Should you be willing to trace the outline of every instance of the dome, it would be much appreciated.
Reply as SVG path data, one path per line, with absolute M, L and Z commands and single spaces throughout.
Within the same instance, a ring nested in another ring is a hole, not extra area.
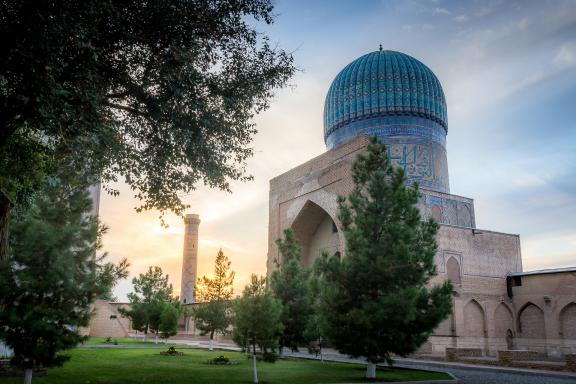
M 447 107 L 443 91 L 439 81 L 431 70 L 417 59 L 399 52 L 381 49 L 360 57 L 345 67 L 335 78 L 326 97 L 324 112 L 324 138 L 329 149 L 336 147 L 352 139 L 360 134 L 374 134 L 381 136 L 375 129 L 388 127 L 402 123 L 402 117 L 407 124 L 416 123 L 420 126 L 427 126 L 438 135 L 445 136 L 447 132 Z

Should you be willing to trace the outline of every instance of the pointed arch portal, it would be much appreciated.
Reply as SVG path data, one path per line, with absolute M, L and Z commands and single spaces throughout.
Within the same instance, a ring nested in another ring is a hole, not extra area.
M 291 226 L 295 234 L 303 249 L 302 261 L 304 265 L 311 266 L 315 259 L 321 255 L 322 251 L 326 251 L 332 255 L 339 251 L 339 231 L 333 219 L 325 210 L 315 203 L 311 201 L 307 201 L 295 219 Z

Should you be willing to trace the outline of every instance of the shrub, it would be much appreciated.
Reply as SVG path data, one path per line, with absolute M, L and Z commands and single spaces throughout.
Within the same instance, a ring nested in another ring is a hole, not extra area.
M 228 365 L 232 364 L 232 363 L 229 358 L 223 355 L 221 355 L 219 356 L 208 360 L 209 365 L 210 364 L 217 365 Z
M 161 355 L 170 356 L 180 356 L 184 355 L 184 353 L 176 350 L 174 346 L 172 346 L 167 349 L 168 350 L 162 351 L 160 353 Z
M 278 357 L 278 356 L 276 353 L 272 352 L 264 352 L 262 355 L 262 361 L 270 363 L 274 363 L 277 361 Z

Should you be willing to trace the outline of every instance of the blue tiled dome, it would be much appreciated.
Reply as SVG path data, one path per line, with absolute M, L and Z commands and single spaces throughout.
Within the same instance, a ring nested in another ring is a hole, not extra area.
M 324 111 L 324 138 L 330 148 L 350 139 L 360 122 L 372 119 L 371 126 L 389 126 L 390 118 L 417 118 L 420 124 L 441 127 L 439 134 L 445 136 L 447 132 L 447 107 L 443 91 L 439 81 L 431 70 L 415 58 L 399 52 L 384 50 L 379 50 L 362 56 L 345 67 L 335 78 L 327 94 Z

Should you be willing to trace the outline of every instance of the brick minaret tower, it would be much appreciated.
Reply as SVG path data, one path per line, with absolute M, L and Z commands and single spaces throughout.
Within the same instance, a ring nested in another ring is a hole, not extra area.
M 184 219 L 185 225 L 185 229 L 183 255 L 182 271 L 181 290 L 180 298 L 183 303 L 195 303 L 194 290 L 197 277 L 198 236 L 198 230 L 200 222 L 199 215 L 195 214 L 187 214 Z

